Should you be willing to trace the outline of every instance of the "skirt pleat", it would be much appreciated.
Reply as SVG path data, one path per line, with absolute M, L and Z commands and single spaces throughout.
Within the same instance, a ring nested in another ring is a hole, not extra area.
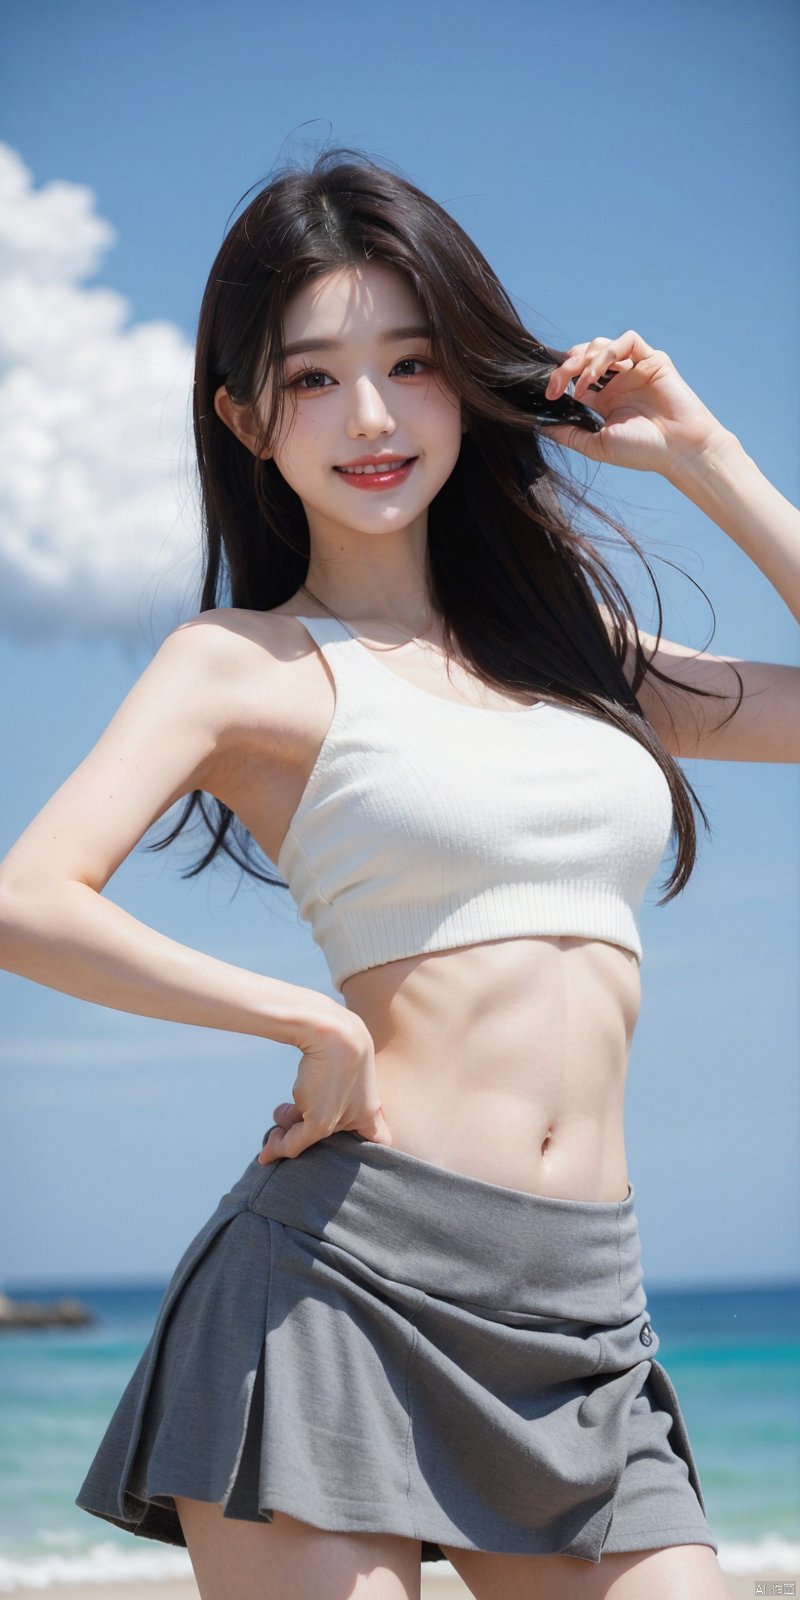
M 444 1559 L 443 1545 L 508 1553 L 571 1554 L 597 1563 L 604 1553 L 696 1541 L 716 1549 L 677 1392 L 655 1355 L 660 1340 L 647 1315 L 633 1187 L 621 1202 L 580 1202 L 530 1194 L 485 1183 L 345 1132 L 264 1168 L 254 1159 L 185 1251 L 165 1292 L 151 1337 L 109 1423 L 75 1503 L 138 1535 L 183 1545 L 174 1496 L 218 1503 L 227 1517 L 269 1523 L 277 1509 L 325 1530 L 398 1534 L 420 1541 L 423 1561 Z

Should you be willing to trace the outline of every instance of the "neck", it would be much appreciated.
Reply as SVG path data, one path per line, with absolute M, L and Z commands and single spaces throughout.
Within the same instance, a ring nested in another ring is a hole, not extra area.
M 338 597 L 327 593 L 313 582 L 304 582 L 300 587 L 301 592 L 317 603 L 326 611 L 351 625 L 356 629 L 365 624 L 377 624 L 401 631 L 409 637 L 424 637 L 432 631 L 437 619 L 427 592 L 393 596 L 391 605 L 387 606 L 386 596 L 382 595 L 372 604 L 366 598 L 356 602 L 351 596 Z

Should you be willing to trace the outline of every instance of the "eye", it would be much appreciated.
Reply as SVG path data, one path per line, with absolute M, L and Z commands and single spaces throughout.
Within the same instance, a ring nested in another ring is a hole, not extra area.
M 291 380 L 286 386 L 290 388 L 300 388 L 305 378 L 310 377 L 329 377 L 330 375 L 323 372 L 319 369 L 307 368 L 303 368 L 298 376 Z
M 430 362 L 417 357 L 412 357 L 410 358 L 403 358 L 399 363 L 398 361 L 397 366 L 418 364 L 425 368 L 431 368 L 433 364 Z M 415 374 L 410 374 L 408 375 L 412 376 Z
M 315 384 L 304 388 L 306 378 L 322 378 L 331 377 L 328 373 L 321 369 L 305 367 L 285 386 L 291 388 L 304 389 L 304 393 L 318 391 L 324 386 Z M 432 368 L 433 363 L 418 357 L 402 358 L 391 371 L 395 371 L 397 367 L 416 364 L 425 368 Z M 413 377 L 418 374 L 411 373 L 405 375 Z

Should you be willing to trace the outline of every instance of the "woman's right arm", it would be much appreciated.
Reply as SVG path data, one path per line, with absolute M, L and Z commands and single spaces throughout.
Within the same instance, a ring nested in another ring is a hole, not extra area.
M 231 965 L 164 936 L 101 895 L 103 887 L 145 833 L 179 798 L 203 786 L 211 763 L 230 734 L 234 679 L 241 662 L 233 639 L 206 615 L 172 631 L 128 694 L 94 748 L 37 815 L 0 863 L 0 967 L 62 992 L 115 1009 L 168 1020 L 262 1036 L 303 1049 L 319 1028 L 355 1032 L 359 1019 L 320 992 Z

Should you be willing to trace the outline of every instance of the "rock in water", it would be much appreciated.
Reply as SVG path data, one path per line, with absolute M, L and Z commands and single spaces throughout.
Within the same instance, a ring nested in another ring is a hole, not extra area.
M 29 1328 L 53 1326 L 80 1326 L 94 1323 L 98 1319 L 82 1302 L 74 1298 L 62 1298 L 53 1302 L 38 1302 L 19 1299 L 15 1300 L 4 1294 L 0 1294 L 0 1329 Z

